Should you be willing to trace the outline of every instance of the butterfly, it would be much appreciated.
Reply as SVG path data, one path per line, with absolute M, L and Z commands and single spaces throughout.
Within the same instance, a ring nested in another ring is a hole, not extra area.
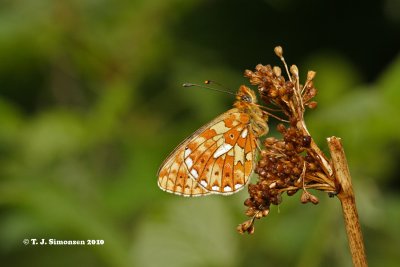
M 237 93 L 233 107 L 196 131 L 177 146 L 162 164 L 158 171 L 158 185 L 162 190 L 179 195 L 188 196 L 202 196 L 212 194 L 229 195 L 239 191 L 247 184 L 255 166 L 258 143 L 258 138 L 268 133 L 267 112 L 263 111 L 257 103 L 255 92 L 242 84 Z

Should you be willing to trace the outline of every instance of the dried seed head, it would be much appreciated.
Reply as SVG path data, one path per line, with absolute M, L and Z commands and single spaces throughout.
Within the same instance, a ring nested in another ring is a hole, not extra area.
M 316 72 L 314 71 L 308 71 L 307 75 L 307 79 L 308 81 L 312 81 L 315 77 L 316 76 Z
M 247 215 L 245 216 L 252 217 L 256 214 L 254 213 L 256 213 L 254 209 L 252 208 L 248 208 L 250 209 L 247 209 L 245 213 Z
M 307 107 L 311 109 L 315 109 L 317 106 L 317 102 L 316 101 L 312 101 L 308 103 L 307 102 Z
M 266 150 L 262 150 L 260 153 L 262 158 L 264 158 L 268 155 L 268 151 Z M 266 141 L 265 144 L 267 144 Z
M 317 95 L 317 91 L 316 88 L 312 87 L 309 87 L 309 89 L 307 93 L 309 95 L 310 99 L 316 96 Z
M 303 191 L 300 199 L 301 203 L 302 203 L 304 204 L 309 202 L 310 200 L 310 194 L 308 192 L 304 191 Z
M 268 96 L 271 98 L 276 98 L 279 94 L 278 95 L 278 90 L 275 88 L 271 88 L 268 93 Z
M 278 141 L 275 137 L 267 137 L 264 142 L 266 146 L 271 145 L 272 145 Z M 261 156 L 264 157 L 267 155 L 267 151 L 263 150 L 261 152 Z M 264 151 L 264 155 L 263 153 Z
M 256 70 L 257 71 L 261 71 L 264 67 L 262 64 L 257 64 L 255 68 Z
M 255 230 L 255 229 L 254 225 L 252 225 L 247 229 L 247 233 L 250 234 L 254 234 Z
M 254 232 L 253 220 L 248 220 L 243 223 L 239 225 L 238 224 L 237 231 L 242 234 L 245 232 L 248 232 L 249 234 L 253 234 Z
M 280 123 L 277 125 L 277 128 L 278 132 L 282 133 L 282 134 L 286 133 L 286 128 L 284 124 Z
M 259 170 L 258 174 L 262 177 L 267 177 L 268 173 L 265 169 L 260 169 L 262 170 Z
M 254 74 L 251 70 L 245 70 L 244 72 L 244 76 L 248 78 L 252 77 Z
M 291 196 L 295 194 L 296 192 L 297 194 L 298 189 L 294 189 L 296 190 L 289 190 L 286 192 L 288 196 Z
M 290 68 L 290 70 L 291 74 L 295 75 L 297 78 L 299 76 L 299 72 L 297 66 L 296 65 L 292 65 Z
M 268 209 L 264 209 L 262 212 L 262 216 L 265 217 L 269 214 L 270 210 Z
M 283 50 L 281 46 L 276 46 L 274 49 L 275 54 L 279 57 L 281 57 L 279 58 L 283 57 Z
M 288 90 L 284 87 L 280 87 L 278 90 L 279 95 L 282 96 L 286 95 L 288 92 Z
M 250 79 L 250 83 L 257 86 L 262 100 L 269 106 L 274 106 L 269 110 L 279 110 L 287 123 L 279 123 L 276 127 L 282 138 L 268 137 L 262 142 L 266 149 L 261 149 L 260 158 L 254 171 L 259 175 L 257 183 L 248 185 L 249 198 L 245 200 L 244 204 L 247 208 L 245 214 L 252 219 L 238 226 L 238 231 L 242 233 L 247 232 L 251 234 L 254 230 L 254 220 L 268 215 L 271 204 L 276 205 L 282 203 L 282 195 L 285 191 L 288 196 L 294 195 L 299 190 L 303 190 L 300 199 L 302 203 L 310 202 L 316 204 L 320 201 L 306 190 L 312 188 L 329 192 L 334 192 L 339 190 L 332 187 L 332 181 L 326 182 L 330 175 L 325 173 L 326 168 L 322 166 L 320 152 L 315 150 L 315 146 L 305 127 L 304 114 L 305 107 L 314 108 L 318 105 L 312 100 L 316 95 L 318 90 L 314 87 L 313 80 L 317 72 L 309 71 L 304 86 L 300 85 L 299 71 L 296 65 L 292 65 L 289 70 L 283 56 L 283 47 L 277 46 L 274 50 L 275 54 L 280 58 L 289 77 L 285 78 L 280 67 L 258 64 L 254 71 L 246 70 L 243 75 Z
M 244 201 L 244 205 L 248 207 L 250 207 L 252 204 L 252 202 L 250 198 L 248 198 Z
M 262 158 L 262 160 L 261 158 L 259 162 L 258 163 L 258 167 L 262 168 L 266 166 L 267 165 L 267 161 L 266 160 Z
M 317 204 L 319 203 L 319 199 L 315 196 L 311 194 L 310 193 L 309 199 L 312 203 L 316 205 Z
M 311 143 L 312 139 L 311 136 L 307 135 L 308 136 L 303 136 L 301 142 L 302 140 L 302 146 L 305 147 L 309 147 Z
M 257 219 L 259 219 L 263 217 L 263 213 L 261 212 L 257 212 L 254 217 Z
M 280 68 L 276 66 L 274 66 L 273 69 L 274 74 L 279 77 L 280 75 L 281 77 L 281 68 Z

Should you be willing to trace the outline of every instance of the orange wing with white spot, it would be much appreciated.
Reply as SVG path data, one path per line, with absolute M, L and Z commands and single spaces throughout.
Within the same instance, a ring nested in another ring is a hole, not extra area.
M 218 117 L 211 122 L 201 128 L 180 144 L 171 154 L 162 165 L 158 173 L 158 184 L 161 189 L 173 193 L 186 196 L 199 196 L 213 193 L 227 195 L 237 192 L 246 185 L 253 170 L 255 160 L 257 136 L 252 132 L 250 114 L 242 112 L 238 108 L 233 108 Z

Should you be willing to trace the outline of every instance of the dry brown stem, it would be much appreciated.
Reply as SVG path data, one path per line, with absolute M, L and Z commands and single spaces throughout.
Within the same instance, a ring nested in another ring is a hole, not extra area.
M 357 267 L 363 267 L 368 266 L 365 251 L 364 245 L 355 199 L 349 170 L 346 158 L 340 139 L 336 137 L 331 137 L 327 139 L 330 152 L 335 176 L 341 189 L 337 196 L 341 202 L 344 219 L 351 255 L 352 255 L 353 265 Z

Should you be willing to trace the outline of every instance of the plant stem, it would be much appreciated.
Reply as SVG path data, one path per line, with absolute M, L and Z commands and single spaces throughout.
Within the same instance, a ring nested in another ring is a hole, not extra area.
M 365 251 L 361 229 L 359 221 L 351 179 L 348 165 L 340 138 L 334 137 L 327 138 L 327 140 L 331 155 L 335 178 L 339 186 L 340 190 L 337 196 L 341 202 L 344 219 L 348 240 L 353 263 L 354 267 L 364 267 L 368 266 Z

